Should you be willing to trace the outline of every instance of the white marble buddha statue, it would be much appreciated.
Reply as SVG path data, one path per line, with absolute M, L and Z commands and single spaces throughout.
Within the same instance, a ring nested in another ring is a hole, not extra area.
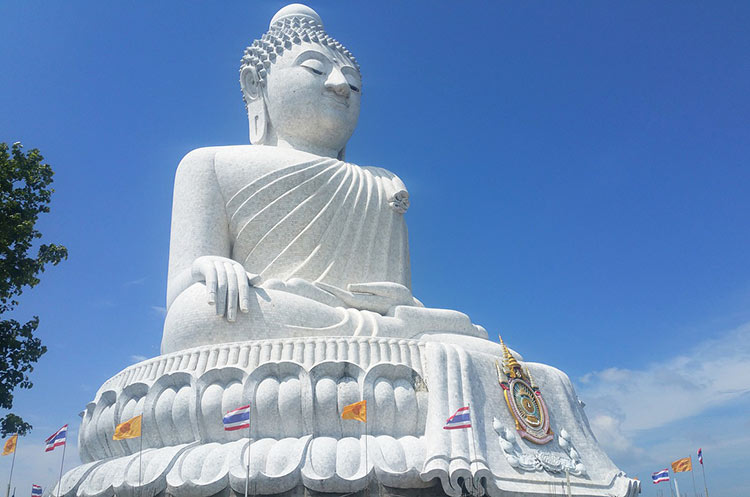
M 168 309 L 161 352 L 166 353 L 202 345 L 258 339 L 300 336 L 378 336 L 415 338 L 427 333 L 454 333 L 486 337 L 486 332 L 460 312 L 425 308 L 411 293 L 408 239 L 404 217 L 410 198 L 402 181 L 390 171 L 375 167 L 362 167 L 343 161 L 346 144 L 354 131 L 359 116 L 362 87 L 359 67 L 351 53 L 325 33 L 320 17 L 309 7 L 293 4 L 279 11 L 271 22 L 269 31 L 244 51 L 239 81 L 247 108 L 252 145 L 202 148 L 192 151 L 180 162 L 175 182 L 167 299 Z
M 580 497 L 635 497 L 641 486 L 624 475 L 598 446 L 569 377 L 553 367 L 524 361 L 520 355 L 487 339 L 487 332 L 458 311 L 427 308 L 412 296 L 406 223 L 409 196 L 400 178 L 383 169 L 344 162 L 345 147 L 357 124 L 361 92 L 360 71 L 352 55 L 324 32 L 320 17 L 310 8 L 295 3 L 277 12 L 267 33 L 246 50 L 239 77 L 249 117 L 251 145 L 204 148 L 191 151 L 180 163 L 175 182 L 166 316 L 161 355 L 127 367 L 104 382 L 82 414 L 78 445 L 82 464 L 66 473 L 50 494 L 62 497 L 273 495 L 279 497 L 307 495 L 362 495 L 534 497 L 556 493 L 567 484 L 569 495 Z M 249 430 L 226 430 L 221 420 L 227 412 L 250 405 Z M 143 428 L 141 439 L 113 440 L 116 426 L 140 414 Z M 365 400 L 368 423 L 341 417 L 346 405 Z M 448 426 L 446 420 L 459 410 L 469 415 L 471 428 Z

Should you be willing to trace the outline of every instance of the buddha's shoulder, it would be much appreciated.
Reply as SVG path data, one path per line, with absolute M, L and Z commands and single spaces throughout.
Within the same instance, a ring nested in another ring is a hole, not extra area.
M 307 163 L 314 163 L 318 161 L 328 161 L 332 159 L 297 150 L 272 146 L 254 145 L 235 145 L 231 146 L 202 147 L 189 152 L 182 160 L 178 168 L 178 176 L 182 175 L 203 177 L 207 172 L 218 177 L 220 184 L 233 183 L 241 178 L 245 180 L 256 178 L 280 169 Z M 351 167 L 360 168 L 375 176 L 384 177 L 398 181 L 398 177 L 393 173 L 383 168 L 372 166 L 360 166 L 351 163 L 347 163 Z
M 193 150 L 186 154 L 180 162 L 178 169 L 194 169 L 213 168 L 220 163 L 226 164 L 259 165 L 259 166 L 270 163 L 277 164 L 293 161 L 296 157 L 289 157 L 300 153 L 293 150 L 283 150 L 276 147 L 249 145 L 231 145 L 229 146 L 221 146 L 203 147 Z
M 202 147 L 191 151 L 181 160 L 178 170 L 190 170 L 213 169 L 217 171 L 224 170 L 263 170 L 267 171 L 285 167 L 293 164 L 324 159 L 316 155 L 291 149 L 272 146 L 254 145 L 233 145 L 229 146 Z

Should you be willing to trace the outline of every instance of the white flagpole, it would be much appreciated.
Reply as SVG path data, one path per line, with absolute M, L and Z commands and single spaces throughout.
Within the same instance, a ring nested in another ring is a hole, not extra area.
M 674 497 L 674 488 L 672 488 L 672 484 L 670 482 L 669 487 L 669 495 L 670 495 L 673 497 Z M 675 479 L 675 475 L 671 475 L 669 474 L 669 470 L 667 470 L 667 476 L 669 476 L 670 481 Z M 680 497 L 679 495 L 676 497 Z
M 701 464 L 702 471 L 704 482 L 704 488 L 706 493 L 706 497 L 710 497 L 708 495 L 707 485 L 706 484 L 705 471 L 703 462 L 701 461 L 700 464 Z M 702 456 L 701 454 L 701 459 L 702 460 Z
M 10 473 L 7 490 L 6 497 L 10 497 L 10 489 L 11 485 L 14 466 L 15 459 L 17 448 L 18 443 L 16 438 L 16 440 L 15 445 L 13 453 L 12 463 Z M 704 479 L 705 481 L 705 476 Z
M 66 450 L 67 442 L 67 427 L 66 429 L 66 440 L 64 444 L 63 445 L 63 451 L 61 463 L 60 475 L 58 483 L 58 488 L 57 497 L 60 497 L 60 493 L 61 489 L 63 472 L 64 460 Z
M 472 486 L 474 483 L 474 474 L 472 474 L 472 466 L 476 458 L 477 460 L 477 454 L 475 442 L 474 431 L 474 426 L 471 407 L 469 403 L 467 406 L 469 411 L 470 421 L 470 429 L 472 445 L 474 453 L 473 459 L 470 453 L 470 473 L 472 476 Z
M 246 478 L 244 496 L 248 497 L 248 489 L 250 476 L 251 446 L 251 432 L 250 419 L 248 419 L 248 449 L 247 453 L 248 453 L 246 469 Z
M 142 459 L 143 439 L 143 435 L 142 416 L 141 419 L 141 431 L 140 436 L 139 459 L 139 481 L 138 485 L 139 489 L 138 493 L 139 497 L 141 496 L 142 488 Z
M 699 497 L 698 496 L 696 488 L 694 475 L 692 461 L 692 456 L 690 456 L 691 466 L 691 471 L 690 469 L 693 485 L 694 489 L 694 493 L 695 497 Z
M 679 490 L 676 473 L 675 472 L 674 479 L 674 484 L 677 496 L 677 497 L 681 497 Z

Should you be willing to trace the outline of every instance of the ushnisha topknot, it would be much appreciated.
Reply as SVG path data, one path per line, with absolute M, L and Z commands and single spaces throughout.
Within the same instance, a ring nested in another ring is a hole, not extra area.
M 246 67 L 255 67 L 259 84 L 265 86 L 267 76 L 272 64 L 287 50 L 291 49 L 294 44 L 298 45 L 303 42 L 318 43 L 338 51 L 349 59 L 359 71 L 360 67 L 352 53 L 339 42 L 328 35 L 325 31 L 320 17 L 313 9 L 301 4 L 291 4 L 278 11 L 271 21 L 268 31 L 246 48 L 241 63 L 240 72 Z

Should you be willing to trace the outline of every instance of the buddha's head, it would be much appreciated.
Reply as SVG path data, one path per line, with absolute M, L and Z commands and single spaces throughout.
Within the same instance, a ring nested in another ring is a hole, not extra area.
M 327 156 L 343 158 L 345 146 L 355 129 L 360 111 L 361 79 L 359 67 L 351 53 L 324 31 L 322 21 L 315 11 L 301 4 L 292 4 L 280 10 L 271 20 L 269 31 L 245 50 L 240 73 L 241 86 L 248 113 L 251 143 L 283 146 Z

